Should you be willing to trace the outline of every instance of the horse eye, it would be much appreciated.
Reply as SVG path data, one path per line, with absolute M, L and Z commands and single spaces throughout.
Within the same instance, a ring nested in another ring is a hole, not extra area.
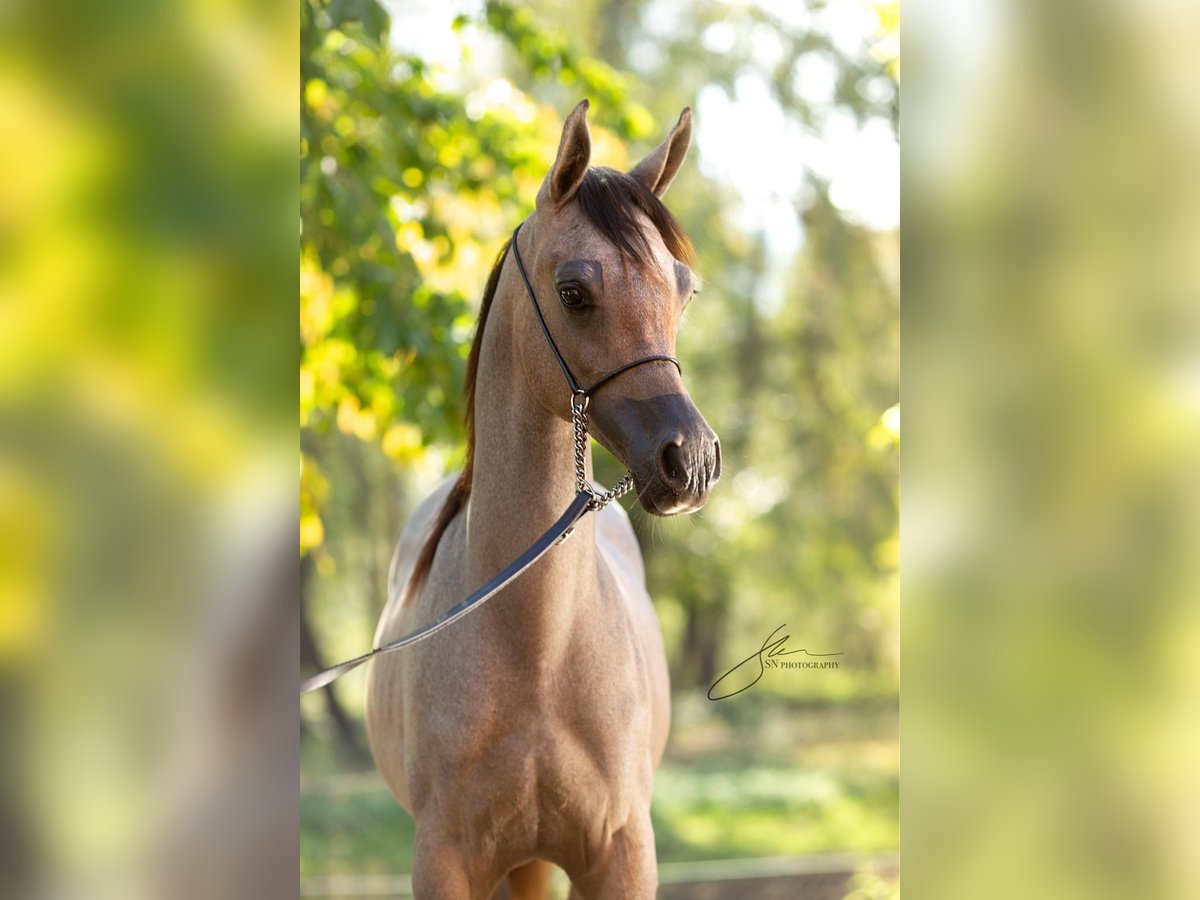
M 559 289 L 559 296 L 563 305 L 569 308 L 576 308 L 581 307 L 584 303 L 584 296 L 582 292 L 579 288 L 572 286 L 567 286 Z

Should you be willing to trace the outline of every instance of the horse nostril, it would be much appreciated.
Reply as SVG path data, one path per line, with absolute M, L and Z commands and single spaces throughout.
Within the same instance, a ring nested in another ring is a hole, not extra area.
M 714 438 L 713 444 L 715 460 L 710 484 L 715 484 L 719 479 L 721 475 L 721 455 L 719 439 Z
M 681 439 L 675 438 L 663 444 L 658 455 L 659 467 L 664 480 L 669 484 L 680 487 L 686 486 L 688 478 Z

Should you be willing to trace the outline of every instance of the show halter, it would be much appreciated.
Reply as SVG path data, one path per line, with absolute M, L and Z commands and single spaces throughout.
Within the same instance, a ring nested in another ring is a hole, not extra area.
M 649 355 L 620 366 L 606 373 L 585 389 L 581 387 L 552 336 L 521 258 L 518 242 L 521 224 L 513 232 L 510 246 L 542 332 L 564 375 L 571 391 L 570 401 L 577 494 L 560 517 L 534 543 L 493 578 L 433 622 L 393 641 L 384 644 L 362 655 L 335 665 L 301 682 L 300 693 L 304 694 L 321 688 L 374 657 L 409 646 L 429 637 L 475 610 L 535 563 L 552 547 L 570 536 L 576 523 L 588 513 L 599 510 L 632 488 L 634 480 L 628 472 L 607 492 L 597 492 L 586 478 L 586 453 L 588 445 L 587 409 L 591 398 L 597 390 L 620 375 L 643 364 L 659 361 L 672 363 L 682 374 L 681 366 L 675 357 L 662 354 Z

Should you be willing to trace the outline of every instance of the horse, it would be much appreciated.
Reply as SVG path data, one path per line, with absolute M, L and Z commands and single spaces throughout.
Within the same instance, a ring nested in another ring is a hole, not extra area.
M 412 648 L 371 661 L 366 720 L 370 748 L 383 779 L 415 822 L 413 889 L 417 898 L 547 897 L 554 865 L 566 871 L 574 896 L 598 900 L 654 897 L 658 872 L 650 813 L 653 776 L 666 748 L 670 714 L 668 670 L 660 627 L 646 587 L 640 551 L 626 512 L 616 503 L 580 520 L 571 535 L 479 611 Z M 569 368 L 590 382 L 608 372 L 587 405 L 595 438 L 630 470 L 640 506 L 660 517 L 702 508 L 720 475 L 720 442 L 690 398 L 673 357 L 678 323 L 697 286 L 691 242 L 660 200 L 685 159 L 691 135 L 691 112 L 686 108 L 664 141 L 628 172 L 592 166 L 586 99 L 566 119 L 555 161 L 537 192 L 534 210 L 500 252 L 489 278 L 468 360 L 464 391 L 468 437 L 465 468 L 423 500 L 403 529 L 390 569 L 388 596 L 375 636 L 376 647 L 440 615 L 514 559 L 556 517 L 575 489 L 572 454 L 572 394 L 561 378 Z M 591 480 L 591 444 L 582 455 Z

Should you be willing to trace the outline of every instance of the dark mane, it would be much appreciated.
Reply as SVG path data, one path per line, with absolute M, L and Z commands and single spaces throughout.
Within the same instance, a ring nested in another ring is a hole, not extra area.
M 638 180 L 623 172 L 609 168 L 600 167 L 587 170 L 575 198 L 588 220 L 626 259 L 643 268 L 648 267 L 652 256 L 651 248 L 638 220 L 638 213 L 644 214 L 658 231 L 670 253 L 677 259 L 689 265 L 694 262 L 694 250 L 682 228 L 658 198 Z M 474 400 L 484 330 L 510 244 L 506 241 L 498 255 L 487 282 L 474 338 L 467 362 L 463 394 L 467 440 L 465 465 L 433 522 L 419 553 L 405 591 L 408 596 L 418 589 L 430 571 L 442 536 L 449 525 L 465 506 L 470 495 L 475 451 Z

